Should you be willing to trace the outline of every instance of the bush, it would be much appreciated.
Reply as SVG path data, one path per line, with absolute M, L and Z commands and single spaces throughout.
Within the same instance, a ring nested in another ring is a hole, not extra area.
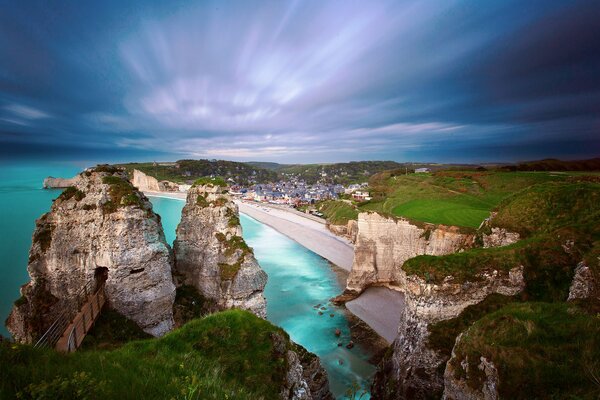
M 86 197 L 85 193 L 76 188 L 71 186 L 65 189 L 58 198 L 59 200 L 64 201 L 68 200 L 71 198 L 75 198 L 76 201 L 79 201 Z
M 192 186 L 214 186 L 227 187 L 227 184 L 223 178 L 219 177 L 203 177 L 198 179 L 194 182 Z

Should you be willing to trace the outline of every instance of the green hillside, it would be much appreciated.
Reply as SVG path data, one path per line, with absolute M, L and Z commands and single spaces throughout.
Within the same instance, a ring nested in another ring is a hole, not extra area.
M 440 171 L 430 174 L 405 174 L 400 170 L 383 172 L 372 177 L 369 182 L 369 188 L 373 201 L 359 205 L 359 210 L 379 212 L 385 214 L 405 217 L 426 222 L 475 228 L 506 198 L 533 185 L 548 182 L 559 182 L 569 180 L 571 175 L 542 172 L 506 172 L 484 171 Z
M 126 168 L 131 174 L 133 169 L 137 169 L 160 180 L 166 180 L 178 183 L 192 183 L 199 178 L 212 175 L 222 177 L 226 179 L 231 178 L 237 183 L 242 184 L 247 184 L 253 181 L 260 183 L 276 181 L 279 176 L 273 171 L 243 163 L 223 160 L 180 160 L 175 163 L 131 163 L 118 165 Z
M 239 310 L 230 310 L 195 320 L 161 338 L 134 341 L 112 350 L 84 350 L 69 354 L 58 353 L 52 350 L 35 349 L 28 345 L 20 345 L 8 342 L 0 342 L 0 399 L 22 398 L 27 399 L 200 399 L 277 399 L 287 371 L 285 353 L 275 349 L 274 342 L 277 336 L 286 340 L 289 348 L 293 346 L 283 330 L 247 312 Z

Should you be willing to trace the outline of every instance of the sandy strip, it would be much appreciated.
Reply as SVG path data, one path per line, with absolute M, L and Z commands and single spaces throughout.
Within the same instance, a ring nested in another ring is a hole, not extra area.
M 390 343 L 397 337 L 400 320 L 400 315 L 405 306 L 404 296 L 402 293 L 383 287 L 370 287 L 363 292 L 359 297 L 346 303 L 347 309 L 370 326 L 376 332 Z
M 245 214 L 271 227 L 292 239 L 308 249 L 312 251 L 349 272 L 352 266 L 354 252 L 353 246 L 350 242 L 331 233 L 322 222 L 318 222 L 310 218 L 305 217 L 297 213 L 290 212 L 279 208 L 267 207 L 258 203 L 236 200 L 241 214 Z

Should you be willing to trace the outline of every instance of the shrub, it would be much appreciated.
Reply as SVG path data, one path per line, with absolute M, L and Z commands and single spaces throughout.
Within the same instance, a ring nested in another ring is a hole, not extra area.
M 223 178 L 219 177 L 203 177 L 198 179 L 194 182 L 192 186 L 214 186 L 227 187 L 227 184 Z
M 85 193 L 76 188 L 72 186 L 70 186 L 64 190 L 58 198 L 59 200 L 64 201 L 68 200 L 71 198 L 75 198 L 76 201 L 79 201 L 86 197 Z

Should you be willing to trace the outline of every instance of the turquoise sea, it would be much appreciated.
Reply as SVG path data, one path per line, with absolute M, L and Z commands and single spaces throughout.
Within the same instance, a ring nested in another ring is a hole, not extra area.
M 243 214 L 241 220 L 244 238 L 254 250 L 256 258 L 269 277 L 265 292 L 267 300 L 267 316 L 270 321 L 286 330 L 292 339 L 320 357 L 328 372 L 332 391 L 338 398 L 342 398 L 348 387 L 354 382 L 366 387 L 376 368 L 366 361 L 371 355 L 358 346 L 350 350 L 338 345 L 340 341 L 345 345 L 350 339 L 349 324 L 342 311 L 328 304 L 328 300 L 341 292 L 342 288 L 327 261 L 271 228 Z M 0 165 L 0 231 L 2 235 L 0 243 L 0 317 L 4 322 L 14 302 L 19 296 L 19 287 L 28 281 L 26 266 L 35 220 L 50 208 L 52 200 L 61 193 L 57 190 L 42 190 L 42 181 L 47 176 L 70 177 L 82 170 L 82 166 L 59 164 L 38 165 Z M 152 197 L 153 208 L 161 217 L 167 241 L 172 245 L 184 202 L 180 200 Z M 319 304 L 326 308 L 320 316 L 315 306 Z M 336 328 L 343 332 L 340 338 L 335 337 L 334 333 Z M 0 334 L 8 336 L 6 329 L 2 323 Z

